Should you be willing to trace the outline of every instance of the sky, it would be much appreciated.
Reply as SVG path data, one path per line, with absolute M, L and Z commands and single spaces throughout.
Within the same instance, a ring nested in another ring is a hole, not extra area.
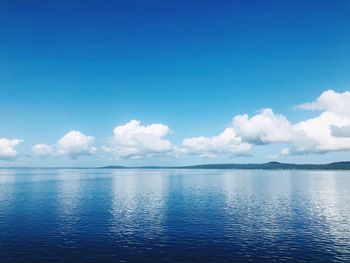
M 3 0 L 0 4 L 0 166 L 84 166 L 123 165 L 183 165 L 203 163 L 245 163 L 274 161 L 304 163 L 321 163 L 350 160 L 350 0 L 327 1 L 202 1 L 94 1 L 90 0 L 24 1 Z

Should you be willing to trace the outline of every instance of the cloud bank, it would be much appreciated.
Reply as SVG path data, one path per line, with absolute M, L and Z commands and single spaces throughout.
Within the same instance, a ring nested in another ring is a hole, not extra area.
M 171 130 L 167 125 L 159 123 L 146 125 L 137 120 L 132 120 L 122 125 L 116 126 L 113 131 L 113 135 L 105 145 L 101 147 L 104 152 L 116 158 L 129 159 L 142 159 L 152 157 L 174 157 L 190 155 L 196 155 L 200 157 L 241 156 L 250 156 L 254 146 L 259 147 L 270 144 L 281 144 L 281 155 L 320 154 L 339 151 L 350 151 L 350 91 L 340 93 L 333 90 L 327 90 L 313 101 L 295 106 L 295 109 L 315 112 L 316 116 L 299 122 L 293 123 L 284 115 L 275 112 L 269 108 L 265 108 L 258 111 L 252 116 L 245 114 L 234 116 L 230 125 L 217 135 L 206 136 L 202 135 L 184 138 L 178 147 L 169 140 Z M 35 144 L 30 151 L 32 156 L 44 158 L 56 156 L 67 156 L 74 159 L 84 155 L 94 155 L 98 150 L 94 146 L 95 138 L 84 134 L 79 131 L 74 130 L 69 132 L 53 144 Z M 24 141 L 17 139 L 12 140 L 3 138 L 0 142 L 0 160 L 13 160 L 19 155 L 15 147 Z
M 260 110 L 255 115 L 250 117 L 246 114 L 235 116 L 232 122 L 232 127 L 227 128 L 220 134 L 216 136 L 208 138 L 203 136 L 185 139 L 182 146 L 190 153 L 205 157 L 209 156 L 214 157 L 219 153 L 223 154 L 242 155 L 248 155 L 253 145 L 263 145 L 277 143 L 284 143 L 290 146 L 281 150 L 281 155 L 311 154 L 309 153 L 321 154 L 334 151 L 346 151 L 350 150 L 350 92 L 338 93 L 332 90 L 327 90 L 320 95 L 315 101 L 299 105 L 294 108 L 304 110 L 320 111 L 320 114 L 316 117 L 292 124 L 285 115 L 274 113 L 272 109 L 268 108 Z

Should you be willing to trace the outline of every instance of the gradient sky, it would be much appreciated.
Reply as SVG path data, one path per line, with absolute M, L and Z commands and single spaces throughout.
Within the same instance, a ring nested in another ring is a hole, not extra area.
M 216 136 L 231 125 L 233 117 L 240 114 L 255 115 L 260 108 L 271 108 L 276 113 L 285 115 L 292 124 L 319 115 L 319 112 L 298 110 L 293 106 L 313 101 L 329 88 L 340 94 L 350 89 L 350 1 L 286 1 L 82 1 L 12 1 L 3 0 L 0 4 L 0 138 L 25 140 L 15 148 L 19 155 L 11 160 L 1 160 L 0 165 L 83 166 L 114 164 L 138 165 L 153 164 L 179 164 L 233 162 L 263 162 L 273 160 L 293 162 L 327 162 L 350 159 L 349 151 L 330 151 L 324 154 L 314 153 L 280 156 L 285 143 L 277 143 L 253 146 L 250 156 L 221 155 L 215 158 L 205 158 L 192 154 L 184 154 L 179 157 L 157 156 L 133 159 L 112 157 L 102 151 L 101 147 L 109 142 L 116 126 L 123 125 L 134 119 L 141 121 L 142 126 L 161 122 L 173 131 L 166 138 L 173 144 L 179 146 L 185 138 L 204 136 L 209 137 Z M 31 155 L 31 146 L 40 143 L 53 145 L 72 129 L 93 137 L 97 153 L 76 158 L 60 155 L 42 159 Z

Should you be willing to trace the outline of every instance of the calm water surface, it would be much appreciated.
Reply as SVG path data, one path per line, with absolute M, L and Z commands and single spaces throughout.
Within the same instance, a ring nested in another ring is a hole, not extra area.
M 350 172 L 340 171 L 325 171 L 195 170 L 154 170 L 32 169 L 0 169 L 0 262 L 7 262 L 90 262 L 145 262 L 226 261 L 284 261 L 350 262 Z

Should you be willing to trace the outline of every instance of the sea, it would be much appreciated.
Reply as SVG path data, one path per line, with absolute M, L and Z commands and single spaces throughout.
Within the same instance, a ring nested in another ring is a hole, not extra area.
M 147 169 L 54 169 L 22 168 L 18 169 L 0 169 L 0 262 L 274 262 L 350 262 L 350 171 L 264 170 Z

